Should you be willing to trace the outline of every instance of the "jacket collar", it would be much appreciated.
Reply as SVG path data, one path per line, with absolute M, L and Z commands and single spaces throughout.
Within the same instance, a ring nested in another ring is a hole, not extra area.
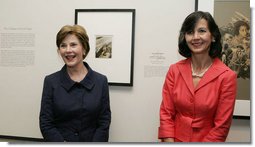
M 85 67 L 87 68 L 88 72 L 84 79 L 81 81 L 79 83 L 80 84 L 89 90 L 91 90 L 94 86 L 95 85 L 94 78 L 93 79 L 94 72 L 86 62 L 83 62 Z M 73 81 L 70 77 L 67 72 L 67 68 L 65 64 L 60 71 L 61 72 L 61 76 L 60 77 L 62 86 L 68 91 L 76 84 L 77 84 L 77 82 Z
M 229 69 L 225 64 L 220 61 L 220 59 L 216 58 L 213 60 L 213 64 L 212 65 L 204 75 L 203 77 L 198 84 L 196 88 L 194 88 L 192 76 L 191 69 L 191 58 L 190 58 L 183 60 L 178 63 L 177 66 L 180 72 L 180 73 L 184 80 L 191 93 L 194 94 L 194 92 L 198 90 L 202 87 L 209 83 L 211 81 L 216 78 L 223 73 Z

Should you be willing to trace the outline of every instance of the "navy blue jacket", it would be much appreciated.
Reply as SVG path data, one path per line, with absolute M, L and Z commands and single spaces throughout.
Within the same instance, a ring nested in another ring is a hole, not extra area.
M 44 80 L 44 85 L 42 95 L 40 115 L 40 128 L 45 141 L 51 141 L 56 142 L 69 141 L 78 142 L 82 141 L 87 142 L 107 142 L 109 137 L 109 128 L 111 120 L 111 114 L 109 98 L 109 89 L 108 84 L 107 77 L 92 70 L 87 63 L 84 62 L 84 66 L 89 70 L 86 76 L 82 81 L 78 83 L 71 80 L 68 74 L 66 69 L 66 65 L 59 71 L 50 75 L 46 76 Z

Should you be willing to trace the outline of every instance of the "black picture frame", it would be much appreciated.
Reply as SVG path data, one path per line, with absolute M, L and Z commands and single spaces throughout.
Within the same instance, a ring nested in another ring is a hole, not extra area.
M 87 31 L 90 41 L 90 51 L 88 55 L 85 60 L 91 65 L 92 69 L 101 73 L 107 76 L 109 85 L 112 86 L 133 86 L 134 58 L 135 24 L 135 9 L 75 9 L 75 23 L 84 27 Z

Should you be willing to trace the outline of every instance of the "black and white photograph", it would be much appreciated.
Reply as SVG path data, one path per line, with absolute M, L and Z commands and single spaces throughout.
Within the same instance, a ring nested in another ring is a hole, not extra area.
M 96 35 L 96 42 L 95 57 L 98 58 L 103 58 L 108 59 L 112 58 L 112 36 L 110 35 Z

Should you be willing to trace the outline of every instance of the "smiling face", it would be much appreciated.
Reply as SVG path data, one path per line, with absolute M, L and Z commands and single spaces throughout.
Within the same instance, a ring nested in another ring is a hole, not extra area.
M 85 53 L 85 50 L 84 50 L 82 45 L 77 37 L 73 34 L 70 34 L 66 36 L 61 43 L 58 50 L 63 60 L 67 66 L 67 67 L 74 68 L 81 64 L 83 64 L 83 57 Z
M 185 39 L 188 46 L 191 51 L 192 54 L 207 54 L 208 56 L 209 52 L 211 43 L 212 43 L 213 37 L 208 27 L 208 22 L 204 19 L 200 19 L 196 24 L 194 30 L 189 31 L 185 33 Z

